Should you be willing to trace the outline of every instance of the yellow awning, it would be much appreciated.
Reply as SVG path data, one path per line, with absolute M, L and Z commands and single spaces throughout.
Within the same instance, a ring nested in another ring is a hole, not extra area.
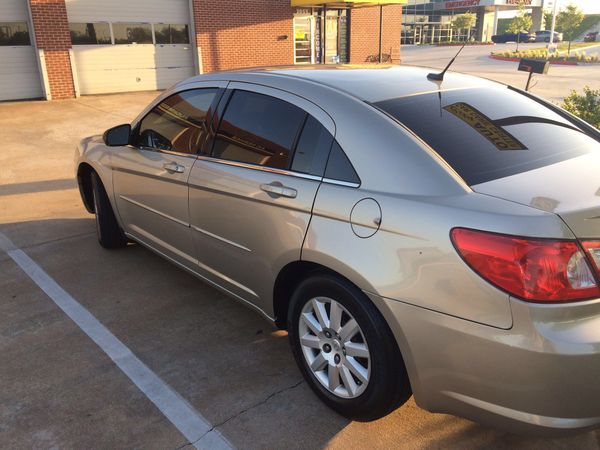
M 294 7 L 320 6 L 335 7 L 349 7 L 354 5 L 361 6 L 376 5 L 399 4 L 407 4 L 407 0 L 291 0 L 291 6 Z

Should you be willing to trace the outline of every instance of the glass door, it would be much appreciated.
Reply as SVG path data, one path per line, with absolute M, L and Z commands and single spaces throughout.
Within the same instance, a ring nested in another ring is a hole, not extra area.
M 422 36 L 422 27 L 420 26 L 415 26 L 414 29 L 414 44 L 419 45 L 417 44 L 421 44 Z
M 325 64 L 335 64 L 340 62 L 338 48 L 338 21 L 339 17 L 337 11 L 327 11 L 325 23 Z
M 295 64 L 309 64 L 314 63 L 313 26 L 313 16 L 296 16 L 294 19 L 294 31 L 295 53 Z

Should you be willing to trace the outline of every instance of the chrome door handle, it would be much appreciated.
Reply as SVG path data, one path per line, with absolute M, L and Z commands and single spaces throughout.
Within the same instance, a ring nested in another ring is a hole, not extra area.
M 163 168 L 169 172 L 170 173 L 182 173 L 185 171 L 185 167 L 174 162 L 164 164 Z
M 272 196 L 280 197 L 297 198 L 297 190 L 289 187 L 285 186 L 279 182 L 273 182 L 269 184 L 261 184 L 260 189 Z

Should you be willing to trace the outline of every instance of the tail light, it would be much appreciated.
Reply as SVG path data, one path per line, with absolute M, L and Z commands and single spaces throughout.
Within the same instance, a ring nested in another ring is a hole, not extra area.
M 484 279 L 513 296 L 529 301 L 547 302 L 574 301 L 600 297 L 600 290 L 587 258 L 578 243 L 574 241 L 524 238 L 460 228 L 456 228 L 451 231 L 451 238 L 458 252 L 469 266 Z M 600 242 L 594 242 L 592 246 L 584 246 L 596 265 L 595 270 L 600 270 Z

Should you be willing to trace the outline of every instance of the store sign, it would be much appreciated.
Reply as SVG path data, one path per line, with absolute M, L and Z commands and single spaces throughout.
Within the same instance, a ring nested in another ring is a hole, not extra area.
M 475 6 L 479 6 L 480 2 L 480 0 L 457 0 L 453 1 L 449 1 L 445 2 L 445 9 L 464 8 L 472 7 Z
M 528 7 L 542 7 L 542 0 L 447 0 L 446 2 L 434 3 L 434 9 L 444 9 L 448 10 L 457 9 L 465 9 L 488 6 L 506 6 L 517 7 L 521 1 Z

